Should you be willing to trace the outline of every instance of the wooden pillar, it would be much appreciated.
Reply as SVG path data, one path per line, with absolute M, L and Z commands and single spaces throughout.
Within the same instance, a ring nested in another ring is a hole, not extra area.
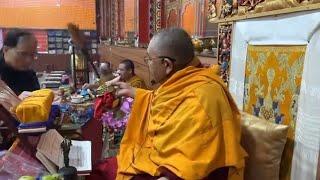
M 150 24 L 149 14 L 149 10 L 150 2 L 149 0 L 139 0 L 139 33 L 138 31 L 139 37 L 139 43 L 141 46 L 145 46 L 149 43 L 150 37 L 149 39 L 150 28 L 149 24 Z
M 120 38 L 124 38 L 125 37 L 124 26 L 124 0 L 118 0 L 118 34 Z
M 113 11 L 112 6 L 112 0 L 97 0 L 96 3 L 97 25 L 97 29 L 98 37 L 101 37 L 101 39 L 107 39 L 112 37 L 112 15 Z

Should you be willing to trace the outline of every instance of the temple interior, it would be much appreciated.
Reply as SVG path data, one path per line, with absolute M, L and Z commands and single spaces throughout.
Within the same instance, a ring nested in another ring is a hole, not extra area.
M 9 0 L 0 0 L 0 179 L 7 180 L 73 180 L 77 179 L 86 180 L 140 179 L 151 180 L 201 179 L 224 180 L 320 180 L 320 82 L 318 78 L 320 63 L 320 0 Z

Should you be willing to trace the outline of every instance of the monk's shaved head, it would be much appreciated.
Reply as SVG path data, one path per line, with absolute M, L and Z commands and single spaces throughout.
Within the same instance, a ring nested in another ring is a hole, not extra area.
M 100 73 L 106 75 L 110 73 L 112 73 L 112 71 L 111 66 L 109 62 L 103 62 L 102 64 L 101 62 L 99 69 L 100 67 Z
M 160 56 L 164 56 L 169 57 L 177 61 L 175 63 L 179 66 L 184 66 L 186 65 L 193 59 L 194 55 L 194 49 L 191 38 L 188 34 L 187 32 L 182 29 L 178 28 L 168 28 L 170 29 L 165 29 L 156 34 L 151 40 L 148 47 L 148 53 L 151 54 L 155 54 L 159 57 Z

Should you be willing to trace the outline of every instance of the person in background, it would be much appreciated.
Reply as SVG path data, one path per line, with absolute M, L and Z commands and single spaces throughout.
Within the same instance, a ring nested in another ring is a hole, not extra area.
M 118 72 L 120 76 L 120 80 L 129 84 L 133 87 L 145 89 L 147 89 L 147 87 L 144 81 L 139 77 L 135 74 L 135 67 L 133 61 L 128 59 L 124 59 L 126 60 L 121 61 L 118 67 Z
M 118 86 L 116 94 L 120 96 L 127 96 L 135 99 L 125 132 L 120 145 L 120 150 L 117 158 L 110 158 L 94 166 L 90 179 L 156 179 L 160 180 L 195 179 L 243 180 L 246 153 L 240 143 L 240 113 L 227 88 L 217 73 L 217 68 L 200 68 L 200 62 L 195 56 L 192 41 L 187 32 L 178 28 L 172 28 L 161 31 L 152 38 L 149 44 L 145 60 L 149 68 L 152 80 L 162 85 L 154 91 L 134 88 L 127 83 L 119 82 L 112 84 Z
M 32 33 L 22 30 L 16 29 L 8 32 L 6 36 L 4 37 L 3 46 L 0 52 L 0 79 L 6 84 L 2 84 L 3 87 L 8 86 L 21 100 L 29 96 L 30 92 L 36 90 L 40 89 L 40 85 L 37 77 L 35 72 L 31 68 L 32 63 L 35 61 L 37 53 L 37 41 L 35 37 Z M 2 136 L 0 144 L 0 150 L 7 149 L 9 148 L 15 139 L 14 133 L 10 132 L 1 132 L 1 136 Z M 2 92 L 0 100 L 0 103 L 4 105 L 5 98 L 6 94 Z M 14 100 L 13 96 L 10 100 Z
M 16 29 L 8 32 L 4 39 L 2 48 L 0 51 L 0 75 L 2 80 L 18 95 L 25 91 L 32 91 L 40 89 L 40 86 L 35 72 L 31 68 L 32 63 L 34 62 L 37 56 L 37 41 L 34 35 L 32 33 L 22 30 Z
M 104 83 L 113 79 L 114 77 L 112 71 L 111 64 L 108 62 L 102 62 L 99 67 L 100 75 L 100 79 L 98 79 L 95 83 L 91 84 L 86 83 L 86 84 L 83 85 L 83 89 L 96 89 L 100 86 L 104 84 Z

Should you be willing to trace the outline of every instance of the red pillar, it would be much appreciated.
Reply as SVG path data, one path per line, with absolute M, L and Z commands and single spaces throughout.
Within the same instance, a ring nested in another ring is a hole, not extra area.
M 161 28 L 166 28 L 166 21 L 165 6 L 165 1 L 160 2 L 162 3 L 161 6 Z
M 148 44 L 150 39 L 149 38 L 149 33 L 150 29 L 149 24 L 149 4 L 150 4 L 149 0 L 139 0 L 139 36 L 139 44 L 142 45 L 146 45 Z

